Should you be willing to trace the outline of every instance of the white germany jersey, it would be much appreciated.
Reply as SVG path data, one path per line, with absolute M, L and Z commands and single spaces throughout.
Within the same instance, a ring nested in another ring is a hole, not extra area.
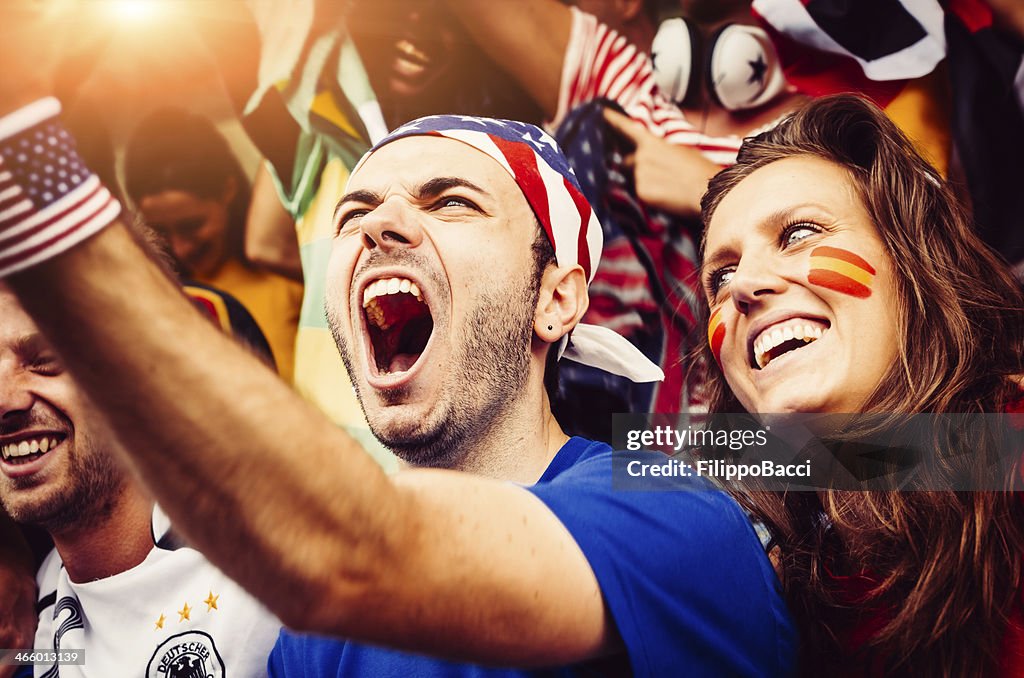
M 266 662 L 280 629 L 280 621 L 194 549 L 181 545 L 169 530 L 169 521 L 159 509 L 153 510 L 153 548 L 144 561 L 130 570 L 104 579 L 81 584 L 70 582 L 56 549 L 49 554 L 39 571 L 39 620 L 35 643 L 35 649 L 84 649 L 84 665 L 47 665 L 35 667 L 35 677 L 89 678 L 241 678 L 266 675 Z

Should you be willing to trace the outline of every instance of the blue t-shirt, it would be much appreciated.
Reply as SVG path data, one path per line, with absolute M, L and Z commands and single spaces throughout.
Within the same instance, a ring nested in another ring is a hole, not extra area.
M 564 677 L 633 676 L 787 676 L 795 673 L 796 631 L 782 599 L 778 580 L 746 515 L 729 496 L 692 479 L 671 479 L 678 489 L 671 491 L 628 491 L 612 488 L 612 451 L 606 444 L 573 437 L 561 448 L 538 483 L 528 489 L 541 499 L 568 529 L 588 559 L 626 649 L 626 655 L 578 665 L 544 670 L 498 669 L 451 662 L 345 641 L 283 631 L 269 659 L 269 673 L 276 678 L 337 676 L 470 678 Z M 626 453 L 639 459 L 656 453 L 638 452 Z

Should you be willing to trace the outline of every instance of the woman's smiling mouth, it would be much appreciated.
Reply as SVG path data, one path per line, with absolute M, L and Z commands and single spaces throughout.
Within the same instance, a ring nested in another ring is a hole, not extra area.
M 788 352 L 799 349 L 821 338 L 830 329 L 827 325 L 820 322 L 802 318 L 794 318 L 776 324 L 760 332 L 753 341 L 751 348 L 752 365 L 758 369 L 763 369 L 774 359 Z

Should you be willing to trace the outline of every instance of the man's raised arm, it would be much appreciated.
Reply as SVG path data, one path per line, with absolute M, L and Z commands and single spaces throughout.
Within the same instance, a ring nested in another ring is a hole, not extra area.
M 516 0 L 512 2 L 482 2 L 478 0 L 447 0 L 452 13 L 456 15 L 476 42 L 498 64 L 507 70 L 542 108 L 546 117 L 550 120 L 556 116 L 564 56 L 569 42 L 572 20 L 570 8 L 556 0 Z
M 131 462 L 175 523 L 214 562 L 294 627 L 463 659 L 524 665 L 547 665 L 583 659 L 602 650 L 609 634 L 601 593 L 586 560 L 565 528 L 536 497 L 516 486 L 453 473 L 420 470 L 391 481 L 359 445 L 291 391 L 269 371 L 201 318 L 178 290 L 141 252 L 126 227 L 118 221 L 65 251 L 7 277 L 7 281 L 50 340 L 82 388 L 102 410 L 132 456 Z
M 0 157 L 0 274 L 52 343 L 83 390 L 99 408 L 132 456 L 129 460 L 177 527 L 211 560 L 293 627 L 455 658 L 500 664 L 551 665 L 583 659 L 601 651 L 612 634 L 595 576 L 571 535 L 541 501 L 522 487 L 454 473 L 415 471 L 391 480 L 353 440 L 198 314 L 177 287 L 141 252 L 107 192 L 80 163 L 55 114 L 56 101 L 42 102 L 62 48 L 80 27 L 72 14 L 26 4 L 0 31 L 8 39 L 0 43 L 1 63 L 35 63 L 35 69 L 11 69 L 0 83 Z M 75 185 L 68 178 L 57 195 L 28 163 L 50 164 L 47 155 L 64 168 L 75 165 Z

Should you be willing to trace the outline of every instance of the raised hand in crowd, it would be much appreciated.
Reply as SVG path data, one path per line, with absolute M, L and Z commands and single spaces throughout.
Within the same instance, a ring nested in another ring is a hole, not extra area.
M 626 167 L 632 170 L 638 198 L 648 205 L 681 216 L 699 216 L 700 200 L 708 181 L 720 168 L 709 160 L 693 147 L 670 143 L 646 130 L 643 126 L 623 114 L 611 109 L 605 109 L 604 118 L 614 131 L 634 148 L 625 158 Z

